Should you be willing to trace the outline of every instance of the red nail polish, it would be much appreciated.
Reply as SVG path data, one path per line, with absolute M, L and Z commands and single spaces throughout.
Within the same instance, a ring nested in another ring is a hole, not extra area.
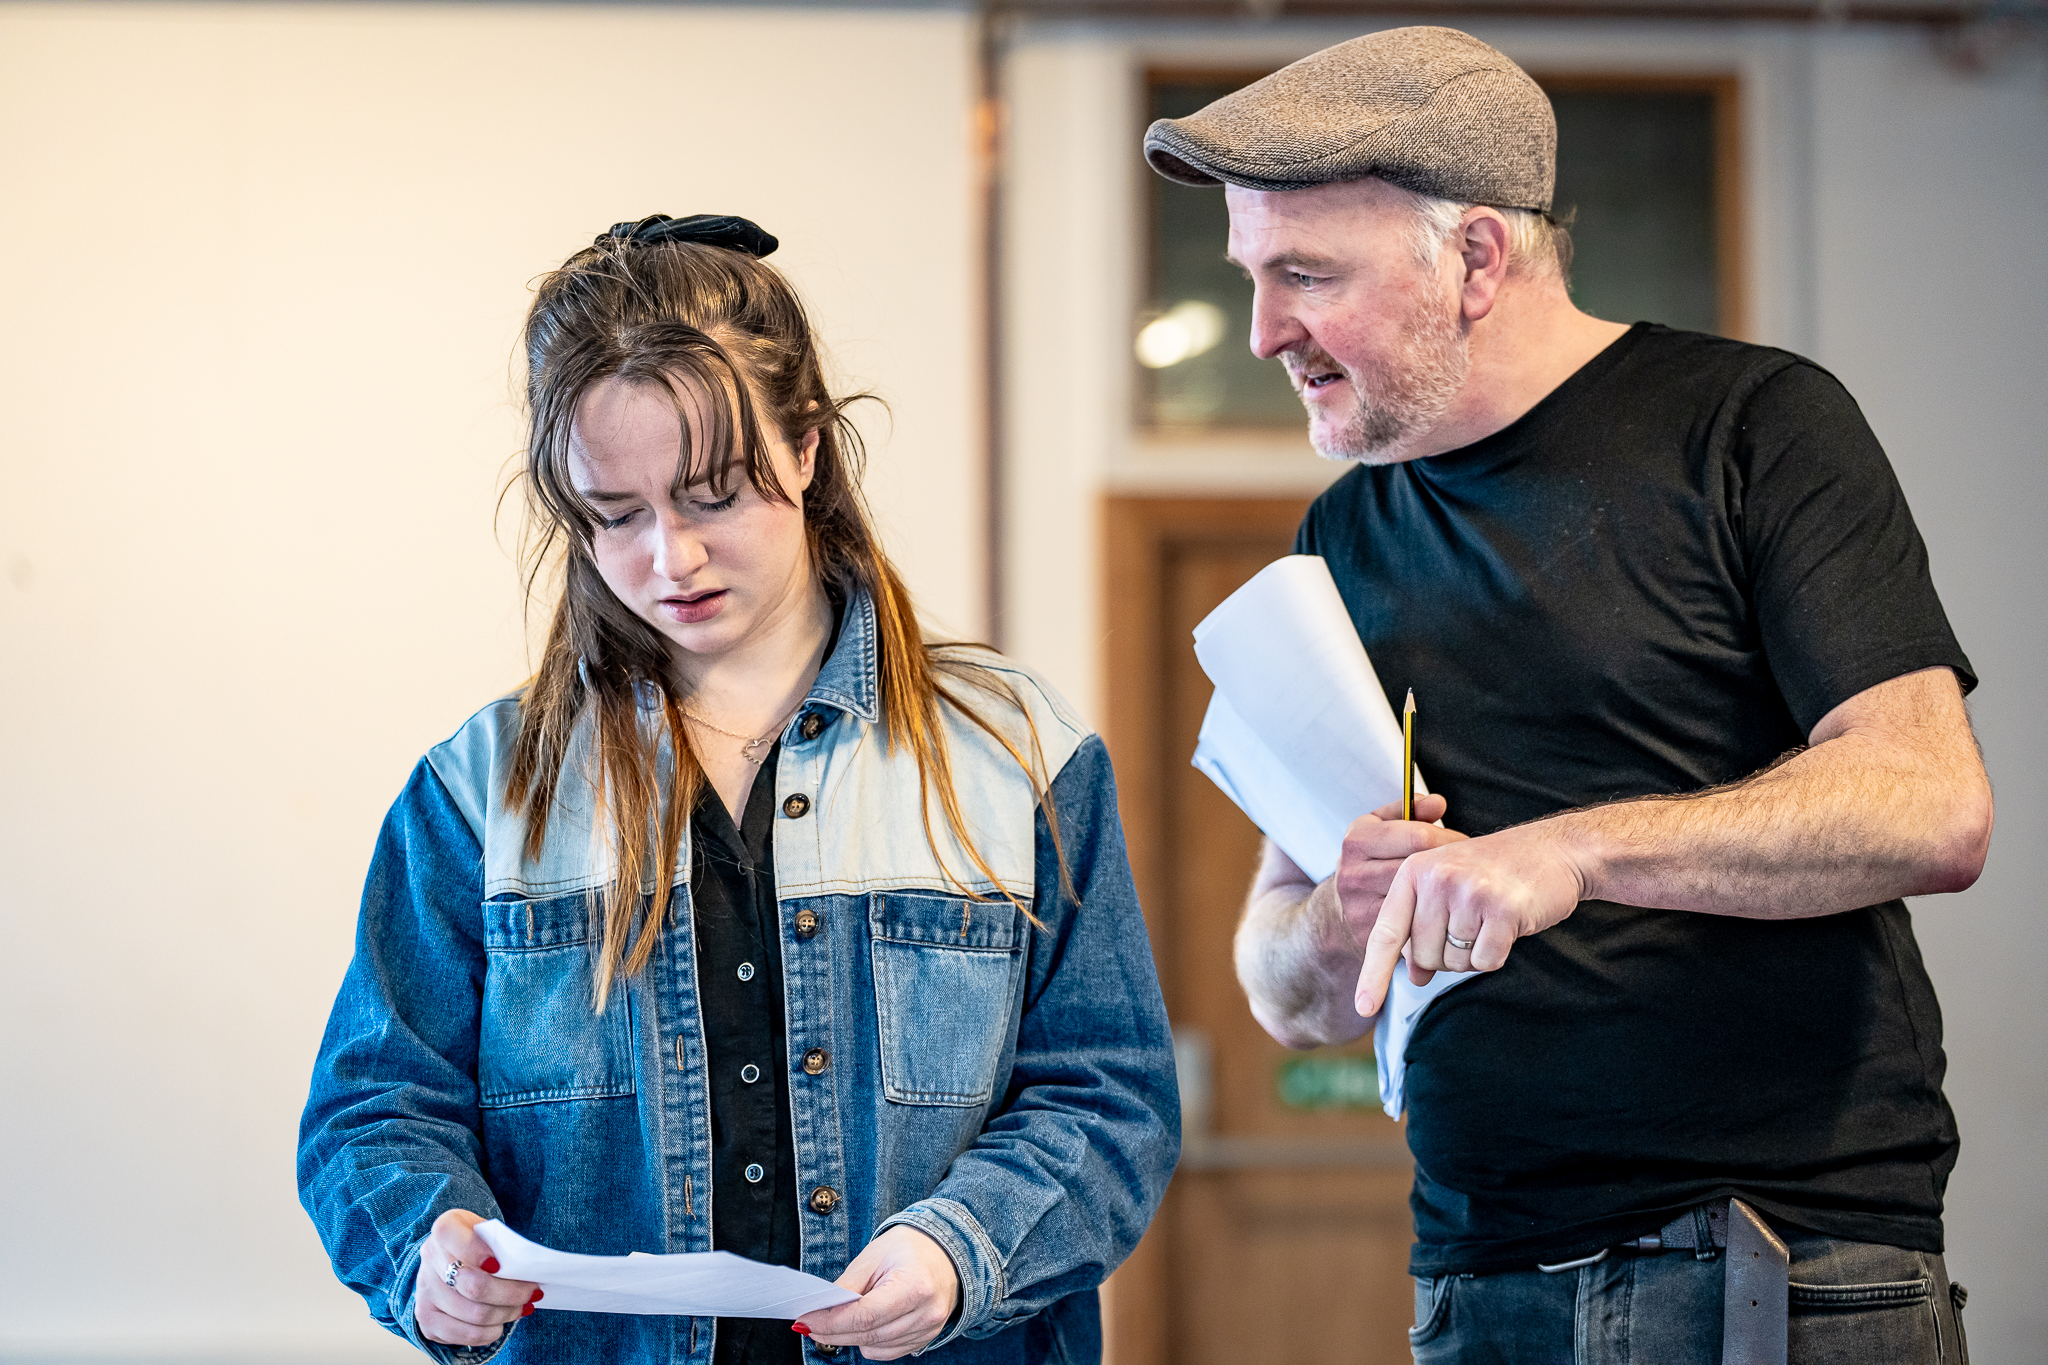
M 811 1329 L 806 1325 L 801 1322 L 793 1322 L 791 1326 L 791 1330 L 799 1334 L 806 1336 L 811 1335 Z
M 530 1302 L 521 1307 L 521 1317 L 530 1316 L 535 1312 L 534 1305 Z
M 544 1296 L 544 1291 L 540 1289 L 536 1288 L 530 1298 L 529 1302 L 539 1302 Z
M 496 1274 L 500 1267 L 500 1262 L 494 1257 L 486 1257 L 480 1264 L 479 1268 L 486 1274 Z

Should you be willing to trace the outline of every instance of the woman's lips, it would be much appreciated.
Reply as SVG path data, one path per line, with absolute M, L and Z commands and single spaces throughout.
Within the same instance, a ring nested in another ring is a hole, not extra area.
M 683 624 L 699 623 L 710 619 L 721 612 L 728 590 L 718 589 L 686 597 L 671 597 L 662 599 L 660 605 L 673 621 Z

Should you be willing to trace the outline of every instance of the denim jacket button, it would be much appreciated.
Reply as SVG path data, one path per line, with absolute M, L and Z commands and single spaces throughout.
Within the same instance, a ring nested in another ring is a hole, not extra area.
M 800 818 L 806 814 L 810 808 L 810 799 L 802 793 L 795 793 L 788 796 L 781 806 L 784 813 L 790 819 Z
M 821 1185 L 812 1191 L 808 1200 L 808 1207 L 814 1212 L 820 1214 L 829 1214 L 834 1211 L 840 1202 L 840 1194 L 831 1187 Z
M 797 912 L 794 918 L 794 929 L 800 939 L 809 940 L 817 934 L 821 926 L 821 918 L 814 910 L 804 909 Z
M 805 716 L 799 726 L 799 734 L 805 740 L 813 740 L 821 733 L 826 723 L 824 717 L 814 712 Z
M 806 1051 L 803 1055 L 801 1063 L 803 1071 L 808 1075 L 815 1076 L 822 1074 L 829 1066 L 829 1053 L 823 1048 L 813 1048 Z

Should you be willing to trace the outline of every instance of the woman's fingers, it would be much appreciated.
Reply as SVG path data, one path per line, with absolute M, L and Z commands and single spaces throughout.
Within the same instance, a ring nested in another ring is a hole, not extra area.
M 531 1313 L 542 1292 L 536 1284 L 496 1276 L 498 1261 L 474 1230 L 481 1217 L 467 1210 L 449 1210 L 438 1217 L 421 1251 L 415 1314 L 424 1336 L 444 1344 L 480 1346 L 497 1340 L 507 1324 Z
M 808 1313 L 799 1322 L 820 1345 L 857 1346 L 868 1359 L 887 1360 L 906 1355 L 931 1341 L 943 1328 L 958 1298 L 958 1278 L 947 1252 L 925 1234 L 902 1224 L 884 1230 L 848 1267 L 837 1283 L 862 1294 L 858 1301 Z

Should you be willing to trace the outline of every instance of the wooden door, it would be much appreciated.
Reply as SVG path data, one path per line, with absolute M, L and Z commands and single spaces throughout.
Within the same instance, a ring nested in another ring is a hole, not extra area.
M 1412 1231 L 1406 1203 L 1411 1166 L 1400 1129 L 1377 1109 L 1369 1043 L 1303 1054 L 1270 1040 L 1251 1017 L 1232 967 L 1231 939 L 1256 860 L 1259 832 L 1189 761 L 1211 689 L 1192 652 L 1192 626 L 1234 589 L 1289 548 L 1305 499 L 1113 498 L 1106 503 L 1108 742 L 1118 777 L 1122 818 L 1177 1040 L 1189 1113 L 1183 1159 L 1159 1219 L 1109 1288 L 1109 1347 L 1113 1365 L 1392 1365 L 1410 1360 L 1404 1329 L 1412 1320 L 1412 1289 L 1405 1270 Z

